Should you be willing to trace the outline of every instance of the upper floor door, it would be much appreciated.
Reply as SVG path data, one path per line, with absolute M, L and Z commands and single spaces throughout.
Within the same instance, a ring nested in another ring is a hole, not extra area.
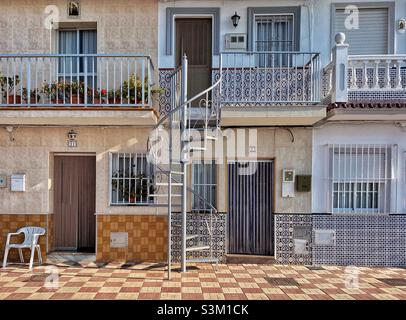
M 212 19 L 210 18 L 205 19 L 199 18 L 190 18 L 186 19 L 176 19 L 176 62 L 177 66 L 180 66 L 182 62 L 182 57 L 185 53 L 188 58 L 188 97 L 190 98 L 210 87 L 211 83 L 212 61 Z
M 97 30 L 82 30 L 78 29 L 72 30 L 62 30 L 59 31 L 58 48 L 58 53 L 61 54 L 73 55 L 96 54 L 97 52 Z M 61 77 L 65 76 L 69 81 L 72 74 L 72 81 L 78 80 L 79 81 L 84 81 L 85 73 L 88 77 L 89 86 L 92 82 L 91 80 L 97 73 L 97 63 L 96 58 L 92 57 L 67 56 L 66 58 L 61 58 L 59 62 L 59 76 Z

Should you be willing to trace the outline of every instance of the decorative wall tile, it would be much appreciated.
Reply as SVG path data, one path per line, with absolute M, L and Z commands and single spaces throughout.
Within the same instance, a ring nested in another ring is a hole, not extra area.
M 313 263 L 317 265 L 346 265 L 369 266 L 406 267 L 406 216 L 400 215 L 401 216 L 392 215 L 388 216 L 366 215 L 353 216 L 339 215 L 313 215 L 313 229 L 331 229 L 336 231 L 336 244 L 331 246 L 319 245 L 313 244 Z
M 129 262 L 165 262 L 167 255 L 167 218 L 162 216 L 146 215 L 97 215 L 97 254 L 96 259 L 100 262 L 120 261 Z M 110 248 L 110 232 L 128 232 L 128 248 Z
M 312 228 L 312 215 L 286 214 L 277 214 L 275 217 L 275 258 L 277 263 L 284 264 L 297 264 L 312 265 L 312 257 L 311 250 L 312 252 L 311 242 L 309 245 L 310 250 L 308 254 L 294 254 L 294 227 L 297 226 L 307 227 Z
M 209 214 L 199 213 L 188 213 L 187 224 L 187 234 L 198 234 L 200 237 L 188 241 L 188 246 L 205 245 L 210 245 L 210 236 L 207 230 L 208 227 L 213 230 L 212 241 L 212 253 L 213 257 L 218 258 L 220 262 L 225 262 L 226 246 L 226 232 L 227 220 L 226 222 L 227 214 L 213 214 L 211 219 Z M 174 213 L 172 217 L 172 254 L 174 262 L 179 262 L 181 258 L 181 228 L 179 227 L 181 223 L 181 213 Z M 187 258 L 206 258 L 210 257 L 210 250 L 206 250 L 204 251 L 190 252 Z

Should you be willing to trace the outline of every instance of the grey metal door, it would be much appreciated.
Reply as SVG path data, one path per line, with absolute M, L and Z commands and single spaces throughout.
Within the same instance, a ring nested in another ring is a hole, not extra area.
M 256 167 L 256 170 L 252 170 L 252 174 L 246 174 L 248 170 L 244 170 L 248 163 L 236 162 L 232 162 L 228 164 L 228 188 L 229 192 L 228 201 L 228 253 L 235 254 L 268 255 L 273 255 L 273 221 L 272 217 L 273 199 L 273 161 L 258 161 L 254 167 L 251 163 L 251 169 Z

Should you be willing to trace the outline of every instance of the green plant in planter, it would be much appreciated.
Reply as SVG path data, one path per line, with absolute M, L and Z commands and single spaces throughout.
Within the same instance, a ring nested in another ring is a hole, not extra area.
M 121 87 L 121 89 L 117 90 L 117 94 L 120 95 L 122 91 L 123 102 L 136 103 L 134 102 L 140 103 L 144 97 L 145 103 L 149 103 L 148 98 L 148 89 L 150 85 L 147 76 L 143 82 L 140 78 L 139 80 L 133 73 L 129 79 L 124 81 Z M 151 88 L 151 95 L 164 92 L 164 88 Z
M 17 95 L 17 90 L 16 88 L 18 84 L 20 83 L 20 79 L 18 75 L 11 77 L 7 77 L 0 74 L 0 87 L 4 97 L 14 95 L 14 90 L 16 89 L 16 93 Z
M 136 177 L 136 188 L 135 197 L 137 202 L 145 201 L 149 202 L 148 195 L 155 193 L 154 192 L 154 188 L 152 184 L 151 183 L 151 177 L 148 176 L 144 174 L 138 174 Z
M 148 195 L 154 193 L 154 187 L 150 182 L 151 178 L 144 174 L 132 175 L 131 178 L 135 178 L 136 183 L 131 185 L 127 183 L 122 184 L 117 178 L 124 178 L 124 171 L 120 170 L 113 173 L 112 186 L 112 191 L 120 192 L 119 194 L 125 202 L 129 202 L 131 204 L 144 202 L 149 201 Z M 121 187 L 119 189 L 119 182 Z M 130 176 L 125 176 L 128 178 Z
M 31 89 L 30 94 L 28 94 L 28 90 L 25 88 L 23 88 L 22 91 L 22 95 L 23 101 L 25 101 L 27 103 L 39 103 L 41 98 L 40 93 L 40 91 L 32 90 Z

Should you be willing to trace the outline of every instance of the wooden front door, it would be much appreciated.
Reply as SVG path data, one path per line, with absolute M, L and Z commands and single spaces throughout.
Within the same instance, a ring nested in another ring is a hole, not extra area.
M 274 252 L 273 247 L 273 216 L 272 212 L 273 204 L 273 161 L 258 161 L 256 164 L 256 170 L 251 174 L 245 174 L 246 163 L 232 162 L 228 163 L 228 205 L 229 209 L 228 216 L 228 253 L 233 254 L 265 255 L 272 256 Z
M 54 246 L 56 250 L 69 250 L 78 251 L 95 252 L 96 221 L 95 214 L 96 164 L 95 156 L 54 156 Z
M 189 18 L 191 19 L 176 19 L 176 60 L 177 66 L 181 66 L 183 54 L 186 54 L 188 58 L 188 98 L 191 98 L 211 86 L 212 58 L 212 19 Z

